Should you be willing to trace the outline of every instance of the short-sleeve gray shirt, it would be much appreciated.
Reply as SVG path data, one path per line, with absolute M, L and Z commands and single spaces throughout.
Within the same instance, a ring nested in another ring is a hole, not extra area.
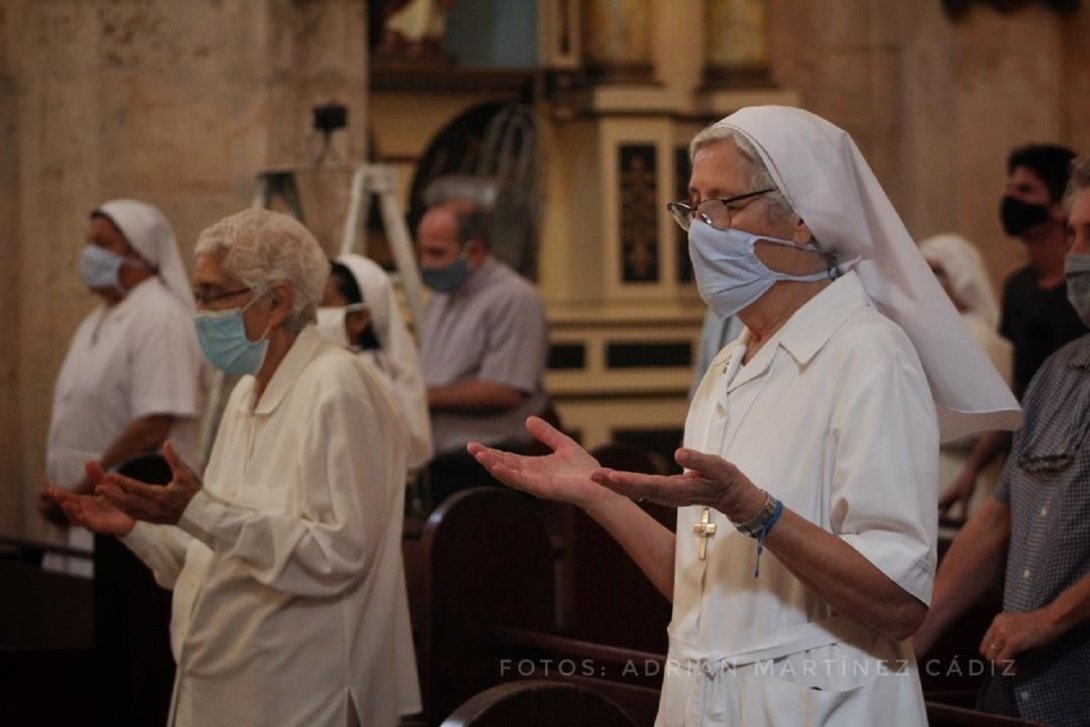
M 547 351 L 547 329 L 543 302 L 533 286 L 507 266 L 490 257 L 458 289 L 448 294 L 434 294 L 428 304 L 421 329 L 421 364 L 426 387 L 436 387 L 469 380 L 483 380 L 512 387 L 529 394 L 519 405 L 508 411 L 489 415 L 467 415 L 433 411 L 432 424 L 436 454 L 442 454 L 462 450 L 470 440 L 488 444 L 528 440 L 524 424 L 526 416 L 540 413 L 545 403 L 543 383 Z

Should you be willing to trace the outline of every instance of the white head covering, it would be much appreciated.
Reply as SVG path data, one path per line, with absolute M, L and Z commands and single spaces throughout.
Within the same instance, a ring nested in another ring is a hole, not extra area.
M 944 233 L 927 238 L 919 243 L 919 249 L 928 263 L 942 271 L 958 303 L 994 330 L 998 325 L 999 313 L 997 302 L 980 253 L 969 241 L 960 235 L 952 233 Z
M 742 109 L 717 123 L 741 131 L 757 150 L 779 188 L 825 249 L 835 252 L 840 261 L 860 257 L 855 267 L 866 291 L 881 312 L 898 324 L 912 341 L 924 367 L 938 412 L 942 440 L 948 441 L 976 431 L 1018 428 L 1022 414 L 1014 397 L 976 343 L 918 249 L 874 175 L 848 133 L 812 113 L 797 108 L 766 106 Z
M 173 230 L 164 215 L 155 206 L 136 200 L 123 199 L 105 202 L 93 212 L 109 218 L 136 251 L 157 268 L 158 275 L 166 286 L 191 314 L 195 310 L 195 304 L 187 273 L 178 250 Z
M 395 394 L 403 405 L 410 432 L 409 466 L 414 468 L 426 464 L 433 455 L 432 435 L 424 385 L 417 349 L 399 310 L 390 278 L 382 268 L 371 260 L 358 254 L 343 254 L 336 260 L 347 267 L 355 279 L 370 313 L 372 329 L 383 351 L 379 358 L 380 366 L 389 377 Z

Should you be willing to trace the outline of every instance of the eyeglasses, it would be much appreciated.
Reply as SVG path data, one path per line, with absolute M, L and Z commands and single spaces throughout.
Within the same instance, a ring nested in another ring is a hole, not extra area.
M 202 289 L 195 289 L 193 293 L 195 301 L 198 305 L 206 306 L 227 298 L 251 291 L 252 289 L 247 287 L 234 290 L 217 292 L 212 290 Z
M 694 207 L 682 202 L 669 203 L 667 207 L 680 227 L 688 232 L 693 218 L 699 216 L 700 220 L 717 229 L 727 229 L 731 227 L 731 212 L 738 209 L 737 203 L 755 198 L 764 194 L 775 191 L 773 187 L 724 198 L 713 198 L 705 200 Z

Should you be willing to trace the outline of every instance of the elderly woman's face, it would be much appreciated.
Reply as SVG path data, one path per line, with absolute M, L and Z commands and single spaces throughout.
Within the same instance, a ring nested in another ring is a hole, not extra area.
M 694 156 L 689 186 L 689 204 L 694 207 L 705 200 L 730 197 L 756 191 L 750 187 L 746 178 L 747 160 L 732 141 L 720 141 L 705 145 Z M 801 226 L 788 223 L 777 224 L 770 218 L 766 202 L 759 196 L 732 205 L 730 227 L 756 234 L 794 241 L 801 246 L 809 240 L 809 231 L 801 232 Z M 810 253 L 775 244 L 758 242 L 754 252 L 770 269 L 797 275 L 804 275 L 824 268 L 824 260 Z
M 223 256 L 219 254 L 203 254 L 196 257 L 194 272 L 194 293 L 199 311 L 219 311 L 240 308 L 244 309 L 243 317 L 247 338 L 252 341 L 258 340 L 269 326 L 269 319 L 271 296 L 267 294 L 259 297 L 250 289 L 223 270 Z
M 755 191 L 749 188 L 744 172 L 744 158 L 732 142 L 714 142 L 701 148 L 694 157 L 689 186 L 689 205 L 695 208 L 706 200 L 734 197 Z M 751 232 L 772 234 L 769 230 L 758 229 L 761 222 L 767 223 L 767 215 L 753 213 L 765 209 L 758 196 L 730 205 L 730 226 Z

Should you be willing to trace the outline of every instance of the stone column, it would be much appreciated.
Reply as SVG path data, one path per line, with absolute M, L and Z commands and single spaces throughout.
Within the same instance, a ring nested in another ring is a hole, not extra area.
M 651 56 L 651 3 L 647 0 L 586 0 L 583 5 L 582 29 L 583 59 L 585 70 L 595 80 L 607 83 L 646 83 L 652 79 L 653 66 Z
M 336 159 L 358 161 L 365 155 L 366 115 L 365 5 L 358 0 L 226 2 L 218 0 L 115 2 L 108 0 L 2 0 L 0 22 L 0 216 L 6 222 L 0 245 L 0 306 L 7 312 L 6 347 L 0 358 L 0 466 L 7 486 L 0 496 L 0 527 L 5 533 L 38 538 L 45 532 L 33 504 L 42 474 L 53 384 L 73 331 L 97 302 L 80 284 L 79 263 L 89 211 L 108 198 L 135 197 L 157 205 L 170 220 L 187 265 L 199 231 L 220 217 L 250 206 L 256 171 L 272 165 L 313 162 L 318 141 L 311 129 L 312 106 L 334 100 L 348 106 L 348 129 L 334 136 Z M 330 253 L 337 247 L 344 207 L 332 193 L 317 195 L 307 212 Z
M 768 0 L 706 0 L 704 25 L 705 41 L 705 83 L 713 87 L 728 87 L 769 85 Z

